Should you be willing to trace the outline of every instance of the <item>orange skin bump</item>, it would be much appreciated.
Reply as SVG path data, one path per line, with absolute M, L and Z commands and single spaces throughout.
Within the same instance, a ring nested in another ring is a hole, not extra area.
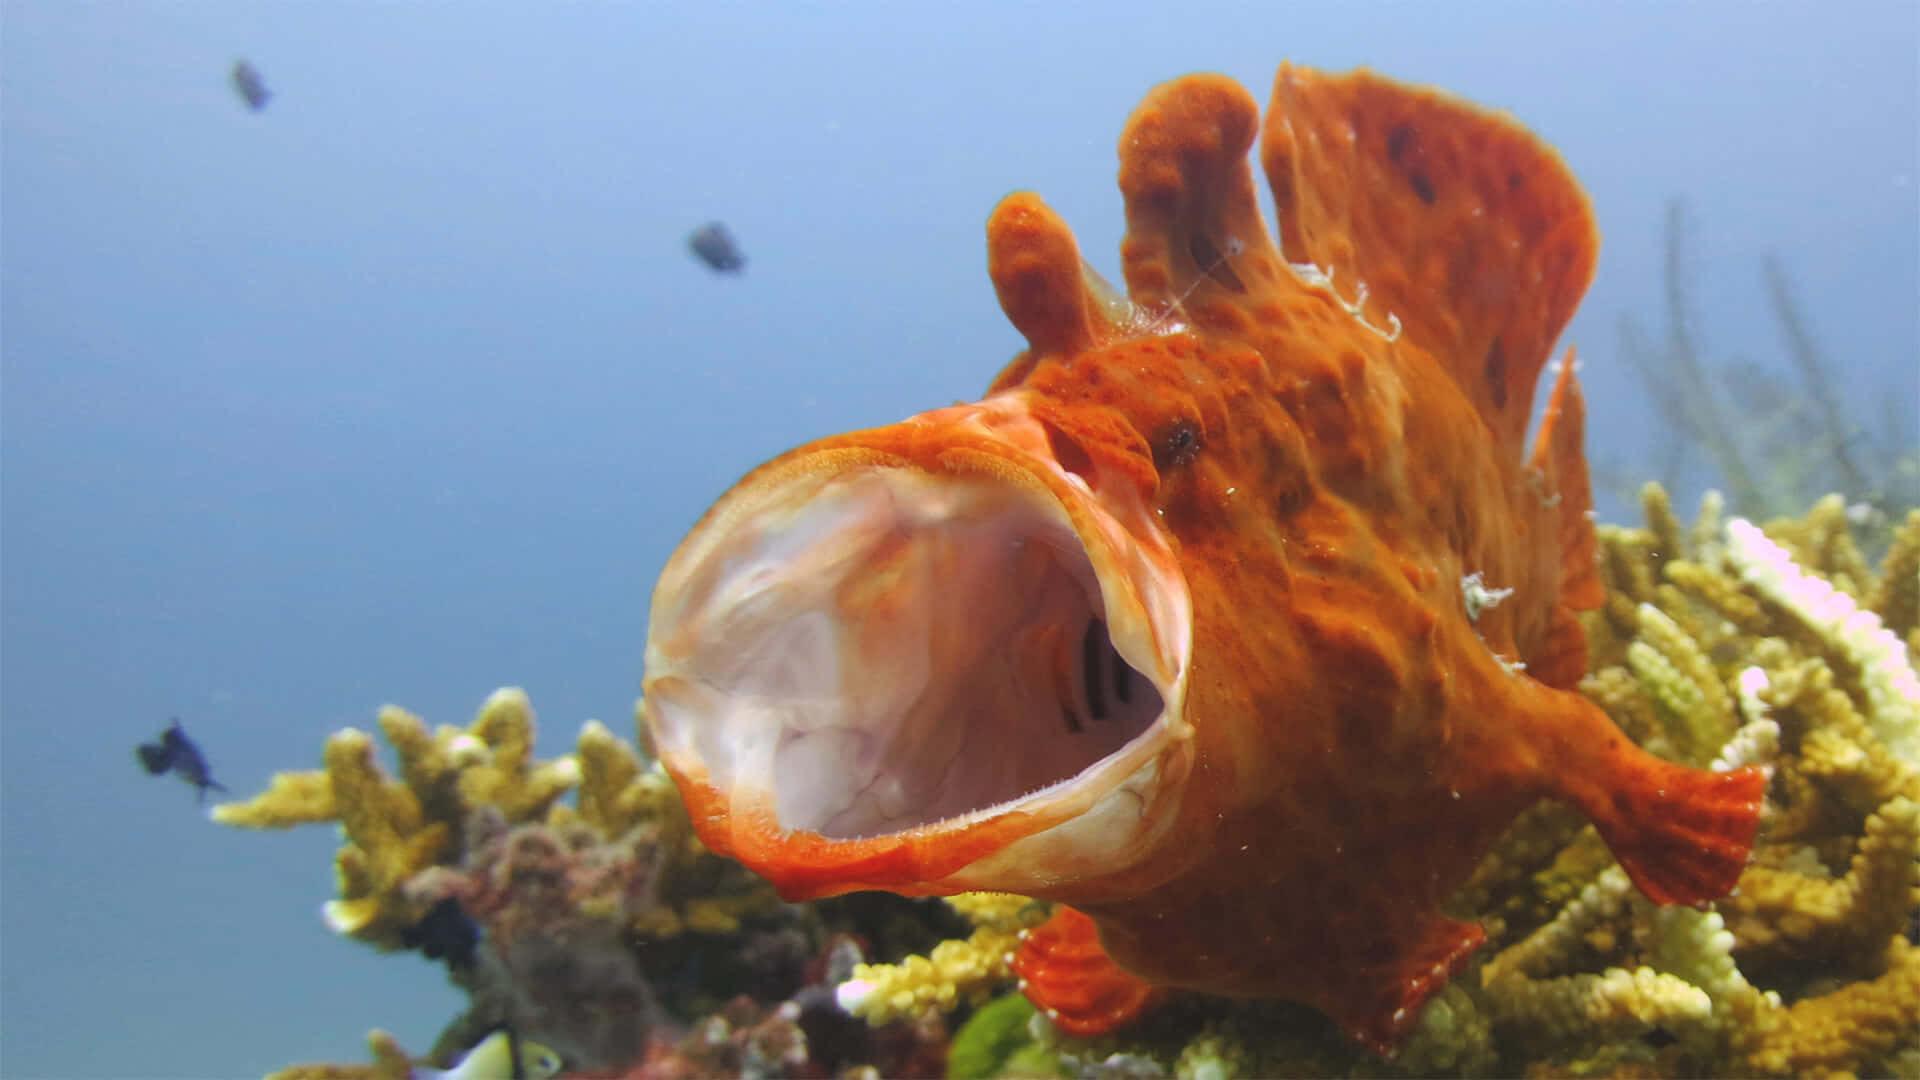
M 1663 762 L 1636 748 L 1574 685 L 1586 669 L 1576 612 L 1600 603 L 1583 443 L 1584 408 L 1569 354 L 1529 455 L 1524 444 L 1536 383 L 1591 276 L 1599 241 L 1586 198 L 1557 155 L 1510 119 L 1364 72 L 1333 76 L 1284 65 L 1263 127 L 1252 97 L 1225 77 L 1196 75 L 1157 87 L 1131 117 L 1120 143 L 1126 303 L 1087 277 L 1069 229 L 1032 194 L 1007 197 L 988 222 L 989 269 L 1003 309 L 1030 345 L 992 384 L 987 400 L 797 449 L 749 478 L 880 466 L 1023 485 L 1069 503 L 1068 473 L 1112 505 L 1145 508 L 1122 522 L 1185 587 L 1192 628 L 1178 732 L 1156 751 L 1157 787 L 1143 799 L 1156 823 L 1115 857 L 1081 863 L 1052 848 L 1061 872 L 1014 879 L 991 855 L 1077 811 L 1026 803 L 970 820 L 841 840 L 781 825 L 766 799 L 726 789 L 668 732 L 662 750 L 706 843 L 767 875 L 792 899 L 872 887 L 919 894 L 1005 886 L 1072 906 L 1015 959 L 1028 993 L 1070 1030 L 1090 1034 L 1128 1021 L 1169 988 L 1306 1001 L 1383 1054 L 1401 1044 L 1423 1005 L 1485 940 L 1481 929 L 1439 911 L 1515 816 L 1540 798 L 1561 799 L 1590 818 L 1642 892 L 1658 903 L 1704 903 L 1731 889 L 1750 852 L 1767 778 L 1754 768 L 1720 775 Z M 1285 255 L 1262 219 L 1247 156 L 1257 132 Z M 989 440 L 962 422 L 1017 401 L 1025 433 Z M 1512 595 L 1470 619 L 1461 581 L 1472 573 Z M 649 656 L 649 699 L 674 689 Z M 732 526 L 723 502 L 695 532 Z

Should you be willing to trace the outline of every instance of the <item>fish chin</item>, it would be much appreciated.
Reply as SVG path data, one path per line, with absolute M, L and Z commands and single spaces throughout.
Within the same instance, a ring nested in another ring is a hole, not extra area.
M 965 888 L 1041 889 L 1120 870 L 1170 822 L 1188 732 L 1180 710 L 1190 649 L 1190 610 L 1184 581 L 1150 511 L 1111 492 L 1132 490 L 1062 469 L 1018 408 L 960 425 L 955 445 L 901 455 L 857 447 L 801 451 L 756 472 L 718 504 L 673 557 L 654 594 L 645 687 L 652 736 L 709 846 L 739 858 L 794 897 L 877 887 L 923 893 Z M 987 410 L 991 401 L 927 416 Z

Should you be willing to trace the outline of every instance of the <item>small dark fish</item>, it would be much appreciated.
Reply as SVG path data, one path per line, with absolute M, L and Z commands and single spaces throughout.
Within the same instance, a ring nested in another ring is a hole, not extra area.
M 434 905 L 420 921 L 400 931 L 402 947 L 419 950 L 430 960 L 445 960 L 450 971 L 458 971 L 471 966 L 481 937 L 481 931 L 476 921 L 466 913 L 456 898 L 446 897 Z
M 744 270 L 746 259 L 725 223 L 715 221 L 702 226 L 689 236 L 688 244 L 693 253 L 711 269 L 718 273 L 737 274 Z
M 272 97 L 272 93 L 265 85 L 258 71 L 247 61 L 243 59 L 236 61 L 231 71 L 231 80 L 236 91 L 250 109 L 257 112 L 263 109 Z
M 225 794 L 228 789 L 212 779 L 204 756 L 175 717 L 157 742 L 140 744 L 137 748 L 137 756 L 148 774 L 162 775 L 170 771 L 197 789 L 198 800 L 203 803 L 205 794 L 209 789 Z

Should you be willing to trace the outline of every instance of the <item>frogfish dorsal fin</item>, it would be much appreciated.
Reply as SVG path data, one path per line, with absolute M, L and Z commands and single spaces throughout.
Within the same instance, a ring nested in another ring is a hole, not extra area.
M 1248 154 L 1259 126 L 1259 107 L 1242 86 L 1221 75 L 1193 75 L 1155 87 L 1132 113 L 1121 137 L 1119 184 L 1125 201 L 1127 229 L 1122 246 L 1122 265 L 1129 296 L 1140 311 L 1164 318 L 1179 318 L 1216 333 L 1243 337 L 1288 273 L 1260 212 Z
M 1584 401 L 1575 374 L 1577 366 L 1572 348 L 1567 350 L 1540 422 L 1528 467 L 1543 497 L 1537 505 L 1538 527 L 1552 533 L 1559 556 L 1557 599 L 1544 640 L 1524 658 L 1534 679 L 1561 689 L 1572 689 L 1587 672 L 1586 637 L 1574 613 L 1598 608 L 1606 597 L 1599 572 L 1597 536 L 1591 516 L 1592 494 L 1584 453 Z
M 1332 289 L 1351 302 L 1362 283 L 1369 291 L 1362 315 L 1374 327 L 1398 323 L 1406 337 L 1444 366 L 1492 429 L 1507 461 L 1519 462 L 1537 380 L 1558 337 L 1592 278 L 1599 240 L 1587 198 L 1557 154 L 1511 119 L 1452 99 L 1437 90 L 1410 88 L 1364 71 L 1332 76 L 1283 64 L 1262 134 L 1262 159 L 1273 192 L 1285 259 L 1333 274 Z
M 1036 355 L 1067 354 L 1087 348 L 1103 338 L 1111 325 L 1106 313 L 1109 300 L 1089 277 L 1070 228 L 1033 193 L 1021 192 L 1009 196 L 996 207 L 988 222 L 989 273 L 1003 309 Z

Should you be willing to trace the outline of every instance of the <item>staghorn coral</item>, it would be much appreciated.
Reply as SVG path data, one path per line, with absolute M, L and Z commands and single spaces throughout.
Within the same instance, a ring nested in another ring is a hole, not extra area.
M 1900 628 L 1914 590 L 1898 581 L 1920 558 L 1920 513 L 1903 525 L 1880 571 L 1867 569 L 1832 499 L 1801 520 L 1754 525 L 1722 519 L 1718 497 L 1706 499 L 1697 525 L 1684 527 L 1657 486 L 1643 492 L 1648 528 L 1603 528 L 1602 566 L 1609 601 L 1586 622 L 1596 667 L 1581 687 L 1635 739 L 1668 756 L 1722 768 L 1758 762 L 1774 768 L 1765 836 L 1735 895 L 1702 909 L 1654 906 L 1640 897 L 1583 820 L 1550 803 L 1522 815 L 1448 907 L 1451 914 L 1483 920 L 1490 947 L 1422 1016 L 1419 1030 L 1394 1063 L 1364 1056 L 1321 1020 L 1280 1004 L 1183 996 L 1135 1028 L 1097 1040 L 1071 1039 L 1036 1018 L 1037 1041 L 1017 1054 L 1040 1053 L 1070 1074 L 1113 1061 L 1176 1076 L 1399 1075 L 1810 1075 L 1894 1070 L 1920 1058 L 1920 953 L 1905 936 L 1920 914 L 1920 773 L 1913 749 L 1920 690 Z M 982 984 L 951 978 L 933 960 L 863 968 L 849 995 L 864 1016 L 958 1007 Z M 1020 912 L 1017 899 L 1000 899 L 997 912 Z
M 669 779 L 600 723 L 587 723 L 574 752 L 545 762 L 534 759 L 534 718 L 524 692 L 510 688 L 491 695 L 470 727 L 430 729 L 416 716 L 392 705 L 380 711 L 380 727 L 398 762 L 392 773 L 381 766 L 371 737 L 352 728 L 329 737 L 321 770 L 281 773 L 255 798 L 214 808 L 214 820 L 237 827 L 276 828 L 335 821 L 346 838 L 337 856 L 340 894 L 323 909 L 329 927 L 383 950 L 399 949 L 424 913 L 451 897 L 485 932 L 471 959 L 449 965 L 451 977 L 470 997 L 469 1009 L 443 1032 L 430 1059 L 444 1062 L 502 1023 L 553 1046 L 577 1067 L 618 1068 L 640 1059 L 664 1013 L 655 982 L 702 963 L 702 953 L 733 953 L 744 918 L 777 909 L 772 890 L 735 863 L 712 856 L 699 844 Z M 294 1066 L 289 1076 L 361 1075 L 359 1066 Z
M 404 885 L 415 873 L 458 858 L 463 845 L 460 834 L 472 806 L 494 805 L 513 822 L 540 817 L 579 780 L 578 764 L 570 756 L 539 764 L 533 761 L 534 719 L 524 691 L 504 688 L 489 697 L 466 732 L 446 726 L 430 733 L 421 718 L 392 705 L 380 709 L 379 726 L 399 759 L 399 777 L 390 776 L 378 763 L 370 736 L 351 727 L 328 738 L 321 771 L 277 773 L 266 791 L 249 800 L 218 805 L 210 813 L 214 821 L 240 828 L 273 829 L 337 821 L 346 837 L 336 859 L 339 896 L 325 905 L 323 915 L 332 930 L 389 950 L 402 947 L 401 931 L 419 920 L 426 908 L 404 896 Z
M 910 956 L 896 964 L 860 964 L 838 991 L 839 1002 L 848 1011 L 877 1024 L 952 1012 L 965 1002 L 982 1003 L 994 989 L 1013 980 L 1007 961 L 1022 932 L 1044 920 L 1050 905 L 1008 894 L 976 892 L 946 897 L 946 903 L 970 921 L 974 928 L 969 938 L 943 941 L 924 956 Z
M 1560 1028 L 1540 1051 L 1548 1057 L 1568 1055 L 1575 1034 L 1587 1042 L 1583 1066 L 1742 1074 L 1873 1067 L 1902 1046 L 1883 1014 L 1906 985 L 1895 972 L 1896 948 L 1917 904 L 1914 721 L 1920 693 L 1906 648 L 1845 590 L 1820 575 L 1833 572 L 1856 594 L 1898 596 L 1863 566 L 1836 500 L 1823 500 L 1803 521 L 1770 523 L 1766 532 L 1735 518 L 1711 542 L 1701 542 L 1720 514 L 1717 497 L 1705 501 L 1701 527 L 1684 539 L 1658 487 L 1643 492 L 1648 529 L 1602 529 L 1609 603 L 1587 623 L 1604 667 L 1584 685 L 1623 726 L 1660 751 L 1688 759 L 1715 756 L 1717 765 L 1773 760 L 1776 768 L 1770 825 L 1737 893 L 1705 912 L 1654 908 L 1627 894 L 1617 869 L 1604 870 L 1576 903 L 1487 961 L 1481 973 L 1500 1037 L 1545 1021 Z M 1590 1020 L 1662 1030 L 1673 1045 L 1595 1036 Z M 1797 566 L 1769 535 L 1783 537 L 1808 562 Z M 1882 574 L 1901 573 L 1897 548 Z M 1709 756 L 1706 736 L 1727 741 Z M 1908 996 L 1908 1016 L 1920 1010 L 1920 999 Z M 1649 711 L 1665 723 L 1648 733 Z
M 1874 735 L 1890 754 L 1905 762 L 1920 761 L 1920 682 L 1903 642 L 1883 626 L 1879 613 L 1861 609 L 1848 591 L 1797 566 L 1788 551 L 1751 523 L 1739 520 L 1728 523 L 1729 560 L 1748 584 L 1779 609 L 1783 623 L 1792 623 L 1795 637 L 1817 649 L 1828 662 L 1851 666 L 1866 707 L 1862 714 L 1874 727 Z M 1858 581 L 1865 573 L 1856 569 L 1859 554 L 1850 541 L 1843 543 L 1824 542 L 1815 554 L 1826 555 L 1828 564 L 1839 563 L 1843 582 Z M 1821 500 L 1831 519 L 1840 519 L 1835 500 Z M 1789 526 L 1779 526 L 1775 532 L 1790 532 Z
M 1920 510 L 1910 513 L 1893 535 L 1880 578 L 1870 592 L 1866 607 L 1879 615 L 1887 629 L 1907 643 L 1910 650 L 1915 648 L 1916 635 L 1920 635 Z
M 1602 655 L 1627 663 L 1638 677 L 1603 670 L 1587 687 L 1629 729 L 1644 725 L 1646 703 L 1671 723 L 1663 732 L 1669 753 L 1698 758 L 1702 733 L 1733 733 L 1717 763 L 1776 759 L 1776 814 L 1738 892 L 1705 912 L 1653 908 L 1621 892 L 1618 871 L 1609 869 L 1560 917 L 1497 954 L 1483 969 L 1486 990 L 1498 1010 L 1547 1008 L 1571 995 L 1582 1007 L 1658 1025 L 1678 1043 L 1636 1055 L 1669 1071 L 1789 1072 L 1815 1060 L 1797 1056 L 1795 1031 L 1827 1040 L 1817 1056 L 1823 1068 L 1859 1068 L 1900 1047 L 1874 1013 L 1905 985 L 1892 975 L 1891 952 L 1916 908 L 1915 762 L 1910 747 L 1920 694 L 1906 649 L 1848 594 L 1816 573 L 1834 572 L 1858 591 L 1893 596 L 1861 562 L 1834 500 L 1823 500 L 1805 521 L 1772 523 L 1766 532 L 1791 538 L 1809 565 L 1799 566 L 1758 528 L 1735 518 L 1716 544 L 1681 540 L 1661 490 L 1645 491 L 1650 528 L 1602 530 L 1610 602 L 1589 624 Z M 1642 990 L 1586 973 L 1530 978 L 1608 959 L 1639 961 Z M 1622 1066 L 1637 1057 L 1596 1039 L 1592 1059 Z M 1850 1001 L 1861 1000 L 1858 1037 L 1844 1053 Z M 1824 858 L 1852 868 L 1831 880 Z M 1718 500 L 1707 501 L 1702 521 L 1718 518 Z M 1853 989 L 1882 978 L 1889 980 L 1879 992 Z M 1794 1021 L 1801 1016 L 1823 1016 L 1819 1026 Z M 1882 573 L 1901 573 L 1896 554 Z
M 657 763 L 644 762 L 634 749 L 596 721 L 584 726 L 576 748 L 581 774 L 576 806 L 555 805 L 546 822 L 557 829 L 577 822 L 631 847 L 635 830 L 640 830 L 647 857 L 656 861 L 648 904 L 627 911 L 628 927 L 636 933 L 655 939 L 667 939 L 687 930 L 725 934 L 739 929 L 743 916 L 772 908 L 778 900 L 770 887 L 732 862 L 712 856 L 696 835 L 670 778 Z M 636 727 L 645 730 L 643 701 L 636 708 Z
M 1860 1062 L 1901 1053 L 1912 1059 L 1916 1043 L 1915 1001 L 1920 1001 L 1920 950 L 1899 937 L 1888 941 L 1879 965 L 1885 972 L 1874 979 L 1853 983 L 1825 995 L 1805 999 L 1783 1010 L 1758 1027 L 1758 1040 L 1746 1049 L 1745 1063 L 1756 1073 L 1785 1076 L 1847 1075 L 1860 1070 Z
M 1870 816 L 1846 875 L 1827 879 L 1817 857 L 1802 863 L 1802 870 L 1756 865 L 1743 877 L 1741 892 L 1722 904 L 1739 933 L 1744 953 L 1802 964 L 1853 964 L 1877 960 L 1880 947 L 1905 931 L 1916 885 L 1915 853 L 1920 851 L 1920 805 L 1903 796 L 1895 797 Z

